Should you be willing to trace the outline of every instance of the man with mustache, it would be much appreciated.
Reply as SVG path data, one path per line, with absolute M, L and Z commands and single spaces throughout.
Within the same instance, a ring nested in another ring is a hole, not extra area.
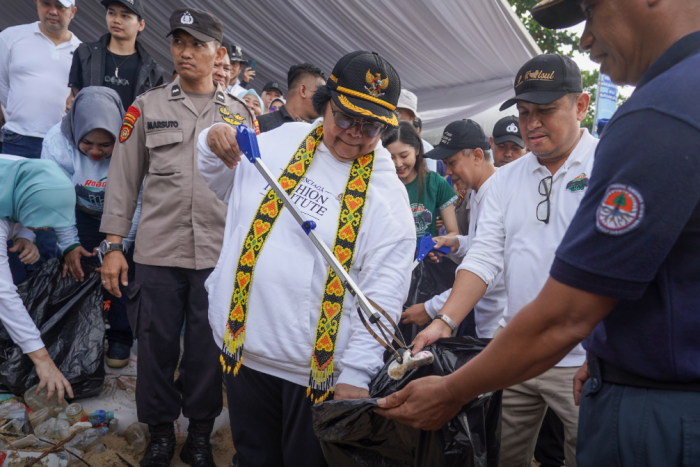
M 130 323 L 138 340 L 138 366 L 139 382 L 136 393 L 138 419 L 149 425 L 151 440 L 140 466 L 169 466 L 174 455 L 176 439 L 172 422 L 182 414 L 189 419 L 188 438 L 180 456 L 184 463 L 199 467 L 215 467 L 209 441 L 215 419 L 222 410 L 222 372 L 218 360 L 219 350 L 213 339 L 207 318 L 208 298 L 204 284 L 217 262 L 223 241 L 226 207 L 207 187 L 197 168 L 196 139 L 201 131 L 217 123 L 233 127 L 243 124 L 254 127 L 255 120 L 244 105 L 231 97 L 212 78 L 214 63 L 225 55 L 222 23 L 209 13 L 192 8 L 174 10 L 170 18 L 171 50 L 178 76 L 173 82 L 153 89 L 137 98 L 126 113 L 110 168 L 101 228 L 108 238 L 100 246 L 105 257 L 102 269 L 103 285 L 119 298 L 119 281 L 127 285 L 127 264 L 123 254 L 122 239 L 128 235 L 140 187 L 143 181 L 142 211 L 135 246 L 135 279 L 128 290 Z M 180 339 L 184 322 L 184 351 L 180 363 L 180 376 L 176 384 L 173 380 L 180 356 Z
M 441 311 L 441 316 L 415 338 L 415 353 L 441 337 L 449 337 L 452 331 L 450 323 L 459 324 L 503 271 L 508 303 L 495 336 L 511 321 L 521 308 L 534 298 L 545 282 L 557 248 L 584 195 L 592 168 L 597 140 L 579 126 L 588 108 L 589 96 L 582 91 L 582 80 L 579 68 L 569 57 L 553 54 L 544 54 L 527 61 L 515 77 L 515 97 L 502 104 L 501 110 L 517 105 L 521 133 L 532 152 L 501 168 L 492 176 L 473 242 L 459 269 L 451 294 Z M 579 346 L 562 356 L 554 368 L 537 377 L 504 389 L 500 467 L 522 467 L 530 465 L 538 432 L 548 406 L 552 408 L 565 425 L 565 453 L 567 466 L 576 466 L 575 458 L 578 411 L 572 397 L 574 375 L 585 359 L 585 351 Z

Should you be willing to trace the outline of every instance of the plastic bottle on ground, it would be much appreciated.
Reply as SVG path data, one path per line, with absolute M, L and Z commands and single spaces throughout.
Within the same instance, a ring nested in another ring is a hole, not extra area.
M 104 426 L 111 420 L 114 418 L 114 413 L 111 411 L 97 410 L 87 414 L 87 418 L 90 423 L 95 427 Z
M 35 434 L 41 438 L 50 438 L 56 441 L 60 441 L 70 436 L 70 426 L 69 422 L 55 418 L 49 418 L 37 427 L 35 429 Z
M 60 404 L 58 402 L 58 392 L 54 392 L 52 397 L 47 403 L 48 387 L 46 387 L 37 395 L 35 393 L 38 388 L 38 384 L 30 388 L 25 392 L 24 397 L 25 404 L 33 411 L 38 411 L 45 407 L 52 409 L 56 413 L 64 412 L 68 404 L 65 400 Z
M 24 404 L 16 401 L 13 401 L 0 405 L 0 419 L 5 419 L 9 417 L 10 413 L 15 410 L 23 409 L 25 408 Z
M 140 423 L 134 422 L 124 431 L 124 436 L 129 444 L 134 450 L 137 453 L 144 451 L 146 447 L 146 434 L 143 428 Z
M 90 428 L 80 433 L 72 440 L 65 445 L 75 449 L 83 451 L 96 444 L 102 437 L 108 433 L 108 427 L 102 427 L 98 428 Z
M 117 419 L 114 419 L 110 420 L 108 425 L 109 431 L 109 433 L 114 434 L 116 434 L 118 431 L 119 420 Z
M 38 411 L 33 412 L 29 414 L 29 420 L 32 426 L 32 427 L 36 428 L 38 426 L 51 416 L 52 409 L 46 407 Z

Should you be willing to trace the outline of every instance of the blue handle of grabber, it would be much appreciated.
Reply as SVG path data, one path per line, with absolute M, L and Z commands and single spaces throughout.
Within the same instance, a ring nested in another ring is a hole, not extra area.
M 260 152 L 255 132 L 246 126 L 245 125 L 241 125 L 236 128 L 237 132 L 236 139 L 239 147 L 241 151 L 251 163 L 255 163 L 255 159 L 260 159 Z
M 433 240 L 431 234 L 428 232 L 426 232 L 419 241 L 415 260 L 421 262 L 431 251 L 435 252 L 436 251 L 445 254 L 449 254 L 451 250 L 446 245 L 434 250 L 434 246 L 438 243 Z

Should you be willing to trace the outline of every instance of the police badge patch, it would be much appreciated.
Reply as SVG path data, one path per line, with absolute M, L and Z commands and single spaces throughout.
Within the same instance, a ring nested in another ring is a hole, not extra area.
M 644 211 L 645 207 L 643 198 L 640 192 L 631 186 L 623 184 L 611 184 L 608 188 L 597 211 L 597 219 L 596 224 L 597 230 L 605 234 L 617 236 L 625 234 L 637 228 L 644 216 Z
M 140 111 L 136 107 L 130 106 L 127 111 L 120 131 L 120 135 L 119 139 L 122 144 L 127 141 L 131 134 L 133 129 L 136 122 L 140 116 Z

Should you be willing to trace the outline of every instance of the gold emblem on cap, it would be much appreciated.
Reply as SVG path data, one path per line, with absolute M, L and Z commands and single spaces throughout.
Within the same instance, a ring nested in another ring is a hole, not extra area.
M 387 88 L 389 84 L 389 77 L 381 78 L 381 73 L 372 74 L 368 68 L 366 75 L 366 82 L 368 86 L 365 86 L 365 88 L 372 96 L 377 97 L 383 96 L 386 93 L 382 92 Z
M 535 80 L 546 81 L 552 81 L 554 78 L 555 71 L 550 71 L 552 72 L 547 73 L 541 70 L 530 70 L 525 72 L 524 77 L 525 81 Z
M 194 20 L 192 15 L 188 12 L 190 11 L 186 11 L 181 18 L 181 23 L 184 24 L 189 25 L 193 24 Z

